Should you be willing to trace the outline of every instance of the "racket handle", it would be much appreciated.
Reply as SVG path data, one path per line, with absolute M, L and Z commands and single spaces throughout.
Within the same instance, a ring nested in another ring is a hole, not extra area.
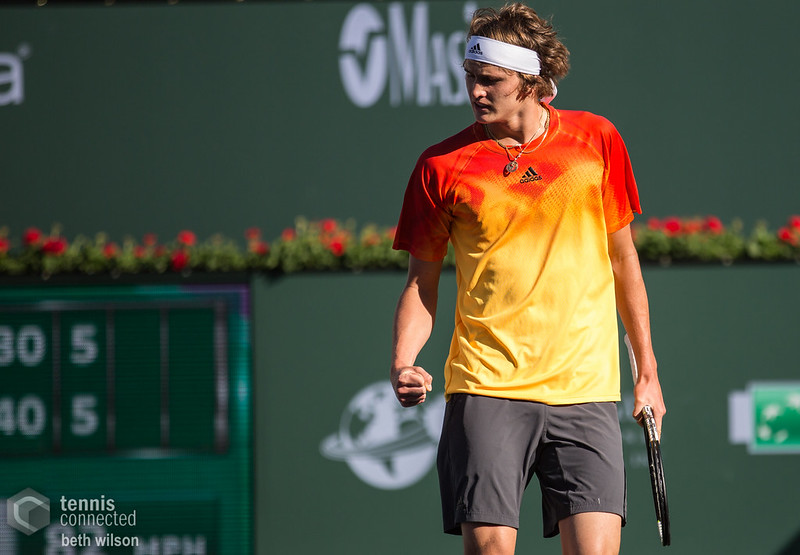
M 628 352 L 633 379 L 635 387 L 638 380 L 638 368 L 633 348 L 628 335 L 626 334 L 624 337 L 624 341 L 626 345 Z

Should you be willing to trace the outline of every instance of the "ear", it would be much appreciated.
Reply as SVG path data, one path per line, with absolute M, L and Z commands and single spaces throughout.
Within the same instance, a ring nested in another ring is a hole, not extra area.
M 532 86 L 527 85 L 525 81 L 521 79 L 519 90 L 517 96 L 517 100 L 522 101 L 531 98 L 538 103 L 540 101 L 539 94 L 539 86 L 540 85 L 536 84 Z

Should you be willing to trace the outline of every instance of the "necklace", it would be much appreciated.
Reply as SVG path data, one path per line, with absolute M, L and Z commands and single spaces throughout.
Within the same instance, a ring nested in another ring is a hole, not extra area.
M 536 131 L 528 142 L 524 146 L 521 144 L 510 147 L 502 144 L 493 134 L 486 123 L 484 127 L 489 137 L 505 150 L 510 161 L 504 166 L 503 175 L 507 176 L 514 172 L 518 169 L 518 165 L 517 161 L 523 154 L 527 154 L 535 151 L 546 139 L 549 129 L 550 111 L 545 107 L 546 117 L 544 125 L 544 133 L 540 142 L 530 151 L 525 151 L 539 134 L 543 128 L 540 117 L 540 124 Z M 512 160 L 509 148 L 520 148 L 520 151 Z

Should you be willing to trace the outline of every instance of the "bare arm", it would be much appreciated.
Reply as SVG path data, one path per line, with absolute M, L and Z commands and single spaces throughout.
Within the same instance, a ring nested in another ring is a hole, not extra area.
M 398 302 L 394 318 L 391 373 L 390 377 L 397 398 L 404 407 L 415 406 L 425 401 L 427 392 L 432 390 L 432 377 L 422 368 L 415 365 L 416 358 L 430 336 L 434 324 L 438 294 L 438 284 L 443 262 L 428 262 L 410 256 L 408 278 Z
M 629 225 L 609 235 L 609 252 L 615 280 L 616 301 L 619 314 L 631 343 L 637 363 L 639 375 L 637 382 L 634 386 L 634 417 L 638 417 L 644 405 L 650 405 L 653 409 L 659 431 L 661 430 L 663 417 L 666 411 L 657 372 L 657 365 L 651 341 L 649 309 L 648 299 L 637 254 Z

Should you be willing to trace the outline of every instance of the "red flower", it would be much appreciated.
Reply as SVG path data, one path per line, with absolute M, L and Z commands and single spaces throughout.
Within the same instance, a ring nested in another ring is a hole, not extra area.
M 118 246 L 114 243 L 107 243 L 103 249 L 103 253 L 106 258 L 112 258 L 118 254 Z
M 249 245 L 249 250 L 255 254 L 262 256 L 268 254 L 269 250 L 269 246 L 266 242 L 258 240 L 259 241 L 251 241 Z
M 342 238 L 334 238 L 328 246 L 329 250 L 336 256 L 339 257 L 343 255 L 345 247 Z
M 196 234 L 188 230 L 184 230 L 179 233 L 177 237 L 177 241 L 181 244 L 185 246 L 192 246 L 196 244 Z
M 3 237 L 0 237 L 0 254 L 4 254 L 7 253 L 10 247 L 10 243 L 7 238 Z
M 147 249 L 144 247 L 140 245 L 135 245 L 133 253 L 134 253 L 134 257 L 138 259 L 143 258 L 147 253 Z
M 60 255 L 64 253 L 67 247 L 67 243 L 65 239 L 58 237 L 49 237 L 43 241 L 42 249 L 45 253 L 53 255 Z
M 36 228 L 31 227 L 26 230 L 23 236 L 23 244 L 26 246 L 32 246 L 37 245 L 41 242 L 42 235 L 41 231 Z
M 647 224 L 648 229 L 655 231 L 656 231 L 660 230 L 662 226 L 662 222 L 657 218 L 649 218 Z
M 296 237 L 296 233 L 294 229 L 292 228 L 287 228 L 282 231 L 281 239 L 284 241 L 291 241 L 295 239 Z
M 675 235 L 681 232 L 682 227 L 681 223 L 679 219 L 675 217 L 667 218 L 663 223 L 663 227 L 665 232 L 669 235 Z
M 157 238 L 156 234 L 152 233 L 148 233 L 144 235 L 143 240 L 143 244 L 146 246 L 151 247 L 157 244 Z
M 708 216 L 705 221 L 705 229 L 714 234 L 721 234 L 724 230 L 724 226 L 719 218 L 712 216 Z
M 795 230 L 800 231 L 800 215 L 794 215 L 789 218 L 788 222 L 789 226 Z
M 321 228 L 324 233 L 332 233 L 336 230 L 338 226 L 336 221 L 332 219 L 326 219 L 321 221 Z
M 398 227 L 394 226 L 392 227 L 391 227 L 386 230 L 386 234 L 387 238 L 394 240 L 396 234 L 397 228 Z
M 261 239 L 261 232 L 259 228 L 255 227 L 249 227 L 245 232 L 245 238 L 249 241 L 255 241 Z
M 782 241 L 790 244 L 796 246 L 799 242 L 797 237 L 792 233 L 792 230 L 787 227 L 781 227 L 777 233 L 778 238 Z
M 174 270 L 179 271 L 183 269 L 188 265 L 189 261 L 189 254 L 185 250 L 181 249 L 174 252 L 171 259 L 171 266 Z

